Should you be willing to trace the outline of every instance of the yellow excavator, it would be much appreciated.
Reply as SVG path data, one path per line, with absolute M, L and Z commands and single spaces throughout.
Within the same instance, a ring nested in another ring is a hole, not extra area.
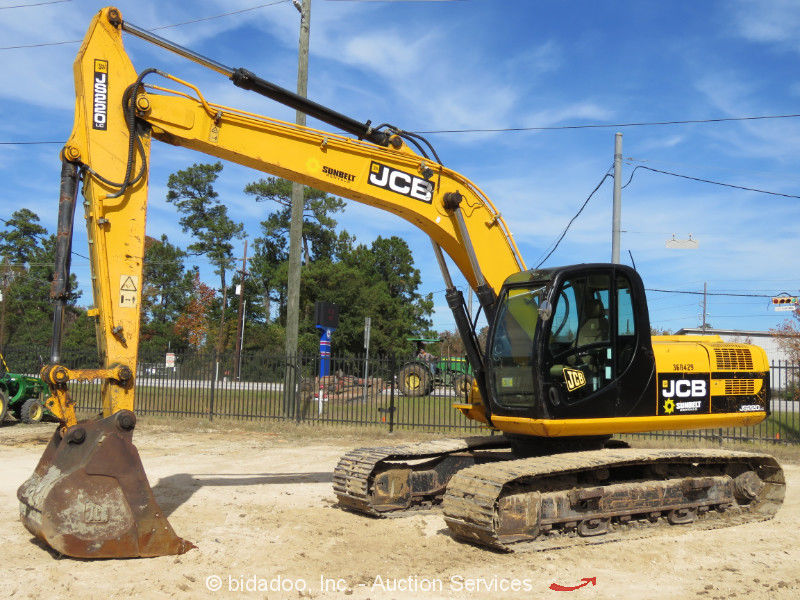
M 763 349 L 710 337 L 651 337 L 644 287 L 636 271 L 620 264 L 587 264 L 528 270 L 500 213 L 475 184 L 445 166 L 425 138 L 389 125 L 365 124 L 287 91 L 241 68 L 230 68 L 124 21 L 117 8 L 104 8 L 93 19 L 74 64 L 76 103 L 73 131 L 63 150 L 55 275 L 51 292 L 56 307 L 50 362 L 40 373 L 51 389 L 46 405 L 61 420 L 34 473 L 18 490 L 22 522 L 37 537 L 61 554 L 84 558 L 133 557 L 184 553 L 194 545 L 176 535 L 154 498 L 132 438 L 133 433 L 150 141 L 154 139 L 242 164 L 397 214 L 429 235 L 448 290 L 446 294 L 475 376 L 474 386 L 455 408 L 501 435 L 355 450 L 342 457 L 334 473 L 334 491 L 343 508 L 374 516 L 410 513 L 440 504 L 454 537 L 495 549 L 547 548 L 644 534 L 670 524 L 715 527 L 771 518 L 782 504 L 785 485 L 781 466 L 769 455 L 719 450 L 636 450 L 610 438 L 613 434 L 755 425 L 769 414 L 769 368 Z M 342 136 L 210 103 L 194 85 L 156 69 L 135 70 L 123 47 L 122 33 L 132 34 L 212 69 L 236 84 L 303 112 L 347 134 Z M 88 233 L 98 345 L 102 369 L 70 369 L 61 364 L 61 329 L 68 288 L 73 219 L 80 183 Z M 480 345 L 460 291 L 453 285 L 445 253 L 476 292 L 490 329 L 486 345 Z M 78 422 L 69 382 L 102 379 L 103 415 Z

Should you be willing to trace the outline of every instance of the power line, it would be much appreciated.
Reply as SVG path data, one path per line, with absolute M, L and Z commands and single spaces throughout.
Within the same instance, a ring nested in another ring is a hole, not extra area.
M 398 3 L 402 3 L 417 2 L 421 3 L 428 2 L 430 3 L 435 2 L 464 2 L 468 0 L 325 0 L 331 2 L 367 2 Z
M 645 288 L 647 291 L 665 293 L 697 295 L 701 296 L 705 295 L 710 296 L 744 297 L 765 298 L 772 298 L 773 295 L 754 294 L 736 293 L 709 292 L 707 293 L 699 291 L 675 290 L 652 288 Z
M 775 318 L 779 315 L 765 315 L 741 314 L 739 315 L 710 315 L 710 320 L 726 318 Z M 660 319 L 653 322 L 656 324 L 663 323 L 686 320 L 696 318 L 696 315 L 687 315 L 684 316 L 666 319 Z
M 517 132 L 589 129 L 635 127 L 716 123 L 738 121 L 744 121 L 797 118 L 800 114 L 786 114 L 784 115 L 770 115 L 726 117 L 702 119 L 641 122 L 635 122 L 608 124 L 583 124 L 556 126 L 522 127 L 475 129 L 457 129 L 416 131 L 412 133 L 423 134 L 477 133 Z
M 30 44 L 19 45 L 0 47 L 0 50 L 9 50 L 18 49 L 33 48 L 51 46 L 55 46 L 80 43 L 83 40 L 70 40 L 66 41 L 44 43 Z
M 538 131 L 549 131 L 628 127 L 714 123 L 757 120 L 798 118 L 800 114 L 788 114 L 786 115 L 769 115 L 703 119 L 704 120 L 685 120 L 642 122 L 609 124 L 585 124 L 543 127 L 498 128 L 494 129 L 460 129 L 438 130 L 423 130 L 410 132 L 418 134 L 479 133 L 492 133 Z M 179 23 L 150 28 L 154 31 L 222 17 L 280 3 L 288 2 L 290 0 L 278 0 L 272 3 Z M 636 166 L 658 172 L 686 178 L 725 186 L 794 198 L 800 197 L 770 192 L 707 180 L 694 178 L 666 171 L 662 171 L 641 165 Z M 82 40 L 16 46 L 0 47 L 0 50 L 68 44 L 81 42 Z M 17 145 L 60 144 L 64 142 L 48 141 L 3 141 L 0 145 Z M 633 177 L 633 172 L 627 183 L 622 186 L 623 189 L 629 185 Z
M 603 177 L 584 202 L 577 212 L 569 222 L 552 248 L 548 253 L 536 266 L 537 269 L 551 256 L 565 236 L 573 222 L 575 221 L 585 208 L 593 196 L 598 190 L 607 178 L 612 177 L 612 175 L 607 171 Z
M 0 7 L 0 10 L 12 9 L 29 7 L 33 7 L 53 4 L 69 2 L 73 0 L 51 0 L 42 2 L 34 3 Z
M 44 242 L 48 241 L 48 237 L 43 234 L 30 234 L 33 236 L 38 238 Z M 76 256 L 77 256 L 86 260 L 90 260 L 89 257 L 83 255 L 73 250 L 71 253 Z M 12 225 L 8 220 L 1 218 L 0 219 L 6 227 Z M 51 236 L 52 238 L 52 233 Z
M 210 16 L 171 24 L 156 26 L 149 29 L 153 31 L 177 27 L 198 22 L 211 20 L 255 10 L 288 2 L 290 0 L 274 0 L 273 2 L 265 3 L 247 8 L 231 11 Z M 7 50 L 53 46 L 79 43 L 84 40 L 81 39 L 77 40 L 70 40 L 55 42 L 28 44 L 0 47 L 0 51 Z
M 622 187 L 627 187 L 631 182 L 635 173 L 639 169 L 643 169 L 657 173 L 668 175 L 693 181 L 717 185 L 740 190 L 749 191 L 782 197 L 796 199 L 800 199 L 800 195 L 794 195 L 776 192 L 755 188 L 726 183 L 672 172 L 653 168 L 643 165 L 636 165 L 632 172 L 628 182 Z
M 172 24 L 159 26 L 151 28 L 151 31 L 154 31 L 177 27 L 189 24 L 211 20 L 255 10 L 283 3 L 289 2 L 289 0 L 275 0 L 272 2 L 266 3 L 251 7 L 227 12 L 207 17 L 199 18 Z
M 1 141 L 0 145 L 33 145 L 56 144 L 64 144 L 64 141 Z

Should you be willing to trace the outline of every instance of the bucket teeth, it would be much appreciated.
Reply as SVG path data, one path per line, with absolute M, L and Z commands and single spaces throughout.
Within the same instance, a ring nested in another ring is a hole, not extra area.
M 130 411 L 121 411 L 110 417 L 83 421 L 65 431 L 56 430 L 31 477 L 18 488 L 21 519 L 28 530 L 58 553 L 77 558 L 127 558 L 182 554 L 196 546 L 177 536 L 155 500 L 137 451 L 131 440 L 136 418 Z

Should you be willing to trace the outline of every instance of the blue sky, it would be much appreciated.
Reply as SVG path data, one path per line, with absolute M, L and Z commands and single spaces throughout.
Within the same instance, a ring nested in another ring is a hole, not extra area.
M 309 97 L 360 120 L 387 121 L 410 131 L 554 126 L 795 114 L 800 96 L 800 6 L 791 0 L 657 1 L 517 1 L 390 2 L 312 0 Z M 753 294 L 798 293 L 800 201 L 684 180 L 639 169 L 623 193 L 622 254 L 627 263 L 629 250 L 648 288 L 701 291 Z M 445 164 L 475 181 L 504 213 L 529 267 L 535 266 L 612 163 L 615 128 L 429 135 Z M 719 123 L 623 128 L 624 182 L 636 164 L 743 186 L 800 196 L 800 118 Z M 0 98 L 3 103 L 0 142 L 65 140 L 71 130 L 74 97 L 71 64 L 79 44 L 0 50 Z M 243 66 L 285 87 L 295 88 L 299 14 L 289 1 L 242 13 L 163 30 L 158 33 L 232 67 Z M 58 145 L 0 146 L 0 217 L 24 206 L 36 211 L 51 231 L 55 229 L 59 174 Z M 4 8 L 36 0 L 0 1 L 0 47 L 81 39 L 100 3 L 78 0 L 26 8 Z M 444 298 L 442 281 L 425 235 L 393 215 L 350 202 L 339 223 L 366 244 L 379 235 L 399 235 L 409 242 L 423 277 L 422 292 L 434 292 L 436 328 L 454 328 Z M 126 47 L 138 70 L 154 66 L 197 84 L 209 100 L 292 121 L 294 113 L 266 99 L 240 90 L 216 74 L 133 38 L 126 38 Z M 612 186 L 608 179 L 545 265 L 610 260 Z M 206 156 L 154 143 L 152 151 L 148 234 L 187 246 L 172 206 L 164 201 L 168 174 L 196 162 L 210 161 Z M 139 0 L 116 3 L 127 20 L 145 28 L 167 25 L 267 3 L 263 0 L 209 0 L 190 2 Z M 710 297 L 708 323 L 723 328 L 763 330 L 780 324 L 786 313 L 774 313 L 766 298 Z M 243 220 L 252 240 L 268 207 L 243 195 L 242 188 L 261 174 L 227 163 L 216 188 L 236 218 Z M 700 296 L 649 292 L 652 325 L 673 330 L 700 324 Z M 698 250 L 669 250 L 664 242 L 673 236 L 685 239 L 690 234 L 700 242 Z M 72 264 L 82 286 L 88 285 L 88 262 L 76 256 Z M 87 239 L 78 218 L 74 250 L 83 253 Z M 217 280 L 203 260 L 198 263 L 210 282 Z

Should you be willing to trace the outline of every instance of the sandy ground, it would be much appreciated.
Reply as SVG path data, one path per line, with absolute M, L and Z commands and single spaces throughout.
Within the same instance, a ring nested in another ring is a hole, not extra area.
M 339 455 L 352 447 L 398 440 L 382 433 L 366 435 L 332 430 L 319 434 L 307 431 L 250 431 L 234 428 L 174 427 L 146 423 L 139 426 L 135 438 L 154 491 L 177 533 L 199 546 L 184 556 L 147 559 L 90 561 L 57 558 L 35 542 L 19 521 L 15 490 L 32 472 L 54 425 L 0 427 L 0 539 L 3 545 L 3 575 L 0 579 L 0 598 L 224 598 L 487 598 L 626 598 L 771 599 L 800 597 L 800 528 L 800 464 L 783 460 L 788 482 L 786 502 L 773 521 L 713 531 L 691 532 L 676 527 L 655 538 L 541 553 L 497 554 L 457 542 L 448 536 L 442 518 L 436 514 L 380 520 L 361 517 L 335 508 L 330 475 Z M 596 583 L 568 593 L 550 590 L 551 583 L 575 587 L 585 578 L 596 578 Z

